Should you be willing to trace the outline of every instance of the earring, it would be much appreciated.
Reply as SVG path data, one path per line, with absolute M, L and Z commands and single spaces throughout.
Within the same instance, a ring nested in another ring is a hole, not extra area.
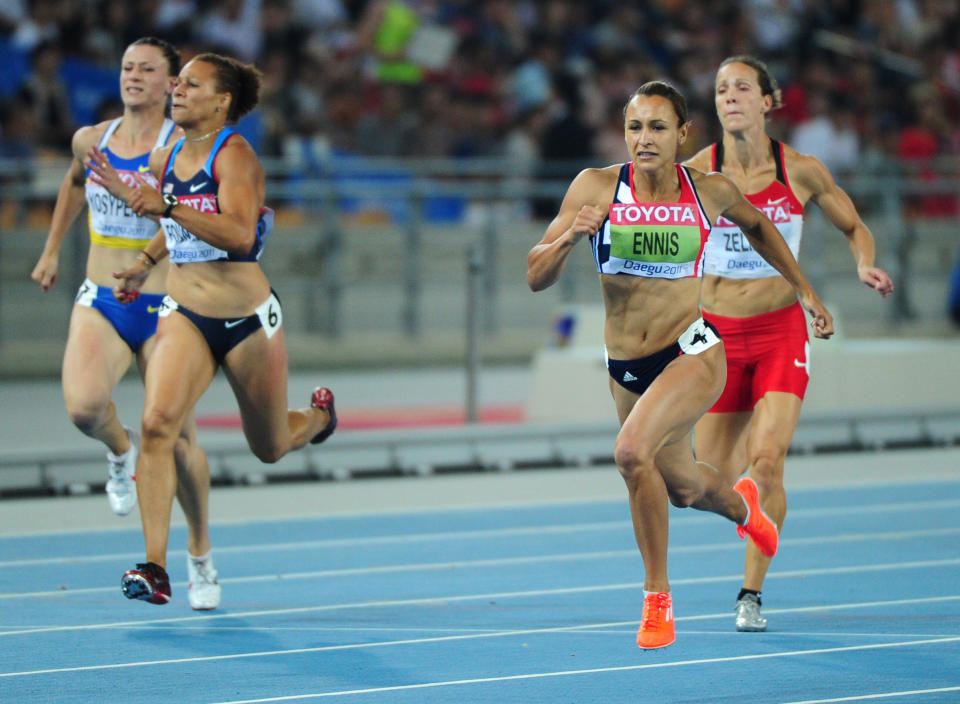
M 218 105 L 218 107 L 216 107 L 215 112 L 219 113 L 220 111 L 221 113 L 221 109 Z

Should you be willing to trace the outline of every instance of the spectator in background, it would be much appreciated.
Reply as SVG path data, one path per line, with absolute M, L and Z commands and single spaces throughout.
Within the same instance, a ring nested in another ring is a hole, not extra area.
M 261 0 L 218 0 L 195 26 L 195 38 L 208 46 L 223 47 L 246 62 L 254 61 L 259 55 L 263 40 L 260 20 L 261 10 Z
M 849 100 L 842 94 L 829 95 L 820 89 L 810 94 L 809 105 L 812 117 L 794 128 L 791 145 L 799 152 L 817 157 L 829 171 L 839 173 L 849 172 L 857 167 L 860 153 L 859 139 L 854 120 L 854 116 Z
M 412 155 L 410 149 L 417 126 L 416 114 L 410 109 L 405 86 L 393 83 L 384 83 L 379 86 L 375 110 L 364 114 L 357 123 L 354 142 L 359 152 L 370 156 L 395 157 Z
M 932 183 L 937 180 L 936 159 L 949 153 L 949 146 L 954 132 L 946 119 L 935 89 L 930 83 L 923 83 L 915 87 L 911 94 L 911 100 L 916 118 L 900 132 L 897 143 L 897 153 L 914 173 L 919 174 L 922 180 Z M 957 197 L 950 193 L 934 192 L 907 200 L 908 217 L 954 217 L 960 214 Z
M 451 94 L 446 85 L 438 82 L 422 86 L 418 104 L 418 115 L 412 140 L 411 153 L 426 158 L 443 158 L 449 155 L 457 134 L 451 115 Z
M 34 50 L 41 44 L 58 41 L 61 34 L 58 20 L 57 0 L 24 0 L 23 5 L 26 12 L 17 12 L 16 24 L 10 39 L 12 46 L 20 50 L 29 52 Z M 6 6 L 6 0 L 2 5 Z
M 74 123 L 67 92 L 66 86 L 59 76 L 62 59 L 61 51 L 53 41 L 40 44 L 31 52 L 32 71 L 18 93 L 22 105 L 29 106 L 33 121 L 37 144 L 42 149 L 46 148 L 61 153 L 69 147 L 74 127 Z
M 34 133 L 31 106 L 15 96 L 14 98 L 0 105 L 0 183 L 0 187 L 12 186 L 27 187 L 32 183 L 36 172 L 31 163 L 37 155 L 37 146 L 34 140 Z M 0 204 L 0 224 L 5 228 L 23 214 L 19 207 L 23 200 L 14 196 Z

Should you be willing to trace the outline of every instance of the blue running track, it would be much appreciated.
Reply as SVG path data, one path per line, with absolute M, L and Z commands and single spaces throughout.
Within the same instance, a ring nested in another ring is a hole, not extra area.
M 670 566 L 678 635 L 672 647 L 646 653 L 634 645 L 642 604 L 642 565 L 633 541 L 625 500 L 562 501 L 213 524 L 214 553 L 223 588 L 223 605 L 215 612 L 191 612 L 186 602 L 184 551 L 170 551 L 173 602 L 159 607 L 122 598 L 119 576 L 143 556 L 139 525 L 129 521 L 122 530 L 19 534 L 0 537 L 0 701 L 99 704 L 106 702 L 291 702 L 338 701 L 387 703 L 672 702 L 960 702 L 960 478 L 947 480 L 792 490 L 786 531 L 764 589 L 764 612 L 771 624 L 767 633 L 735 633 L 732 608 L 741 579 L 743 544 L 728 521 L 689 509 L 672 512 Z M 170 545 L 184 546 L 184 528 L 174 527 Z

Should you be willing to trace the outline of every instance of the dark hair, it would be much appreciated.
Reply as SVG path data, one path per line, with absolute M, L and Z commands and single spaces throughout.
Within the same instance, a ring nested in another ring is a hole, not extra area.
M 782 93 L 775 78 L 771 74 L 765 62 L 751 55 L 740 55 L 729 57 L 723 60 L 718 68 L 718 71 L 729 64 L 736 63 L 742 63 L 752 68 L 757 72 L 758 78 L 758 82 L 762 95 L 771 95 L 773 103 L 772 109 L 777 109 L 783 107 Z
M 687 121 L 687 107 L 685 98 L 675 87 L 664 81 L 655 80 L 646 83 L 641 86 L 633 93 L 624 106 L 623 111 L 624 116 L 631 101 L 638 96 L 648 96 L 657 95 L 668 99 L 671 103 L 678 117 L 678 126 L 684 125 Z
M 176 76 L 179 72 L 181 68 L 181 59 L 179 51 L 170 43 L 165 40 L 151 36 L 140 38 L 132 42 L 129 46 L 142 46 L 140 45 L 154 46 L 160 50 L 168 66 L 168 75 L 172 76 Z
M 213 65 L 216 72 L 216 80 L 218 92 L 231 94 L 231 101 L 227 117 L 227 123 L 234 123 L 241 117 L 248 113 L 258 104 L 262 78 L 262 74 L 258 69 L 251 65 L 243 63 L 233 58 L 213 53 L 203 53 L 194 57 L 193 61 L 201 61 Z

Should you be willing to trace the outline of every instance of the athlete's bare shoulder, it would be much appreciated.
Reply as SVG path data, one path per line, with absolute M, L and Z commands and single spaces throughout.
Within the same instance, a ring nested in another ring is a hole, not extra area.
M 585 168 L 571 182 L 568 192 L 580 194 L 582 202 L 598 202 L 606 198 L 608 203 L 614 192 L 622 164 L 616 164 L 605 167 Z
M 684 162 L 684 165 L 694 168 L 706 173 L 712 171 L 712 145 L 709 145 L 698 152 Z
M 720 172 L 712 172 L 706 173 L 696 168 L 688 167 L 688 171 L 705 210 L 712 221 L 720 214 L 725 212 L 729 207 L 740 201 L 743 197 L 735 183 L 727 176 Z
M 784 165 L 790 182 L 813 194 L 821 193 L 833 186 L 833 179 L 826 166 L 815 156 L 801 153 L 784 143 Z
M 178 125 L 174 127 L 174 128 L 169 135 L 164 146 L 171 147 L 176 144 L 177 141 L 184 136 L 184 132 L 182 128 Z
M 148 163 L 150 170 L 157 179 L 162 179 L 162 172 L 172 151 L 178 140 L 169 140 L 167 144 L 152 150 L 150 154 Z
M 77 130 L 72 137 L 71 146 L 74 157 L 79 161 L 84 161 L 87 153 L 90 149 L 97 145 L 113 120 L 107 120 L 96 124 L 82 127 Z

